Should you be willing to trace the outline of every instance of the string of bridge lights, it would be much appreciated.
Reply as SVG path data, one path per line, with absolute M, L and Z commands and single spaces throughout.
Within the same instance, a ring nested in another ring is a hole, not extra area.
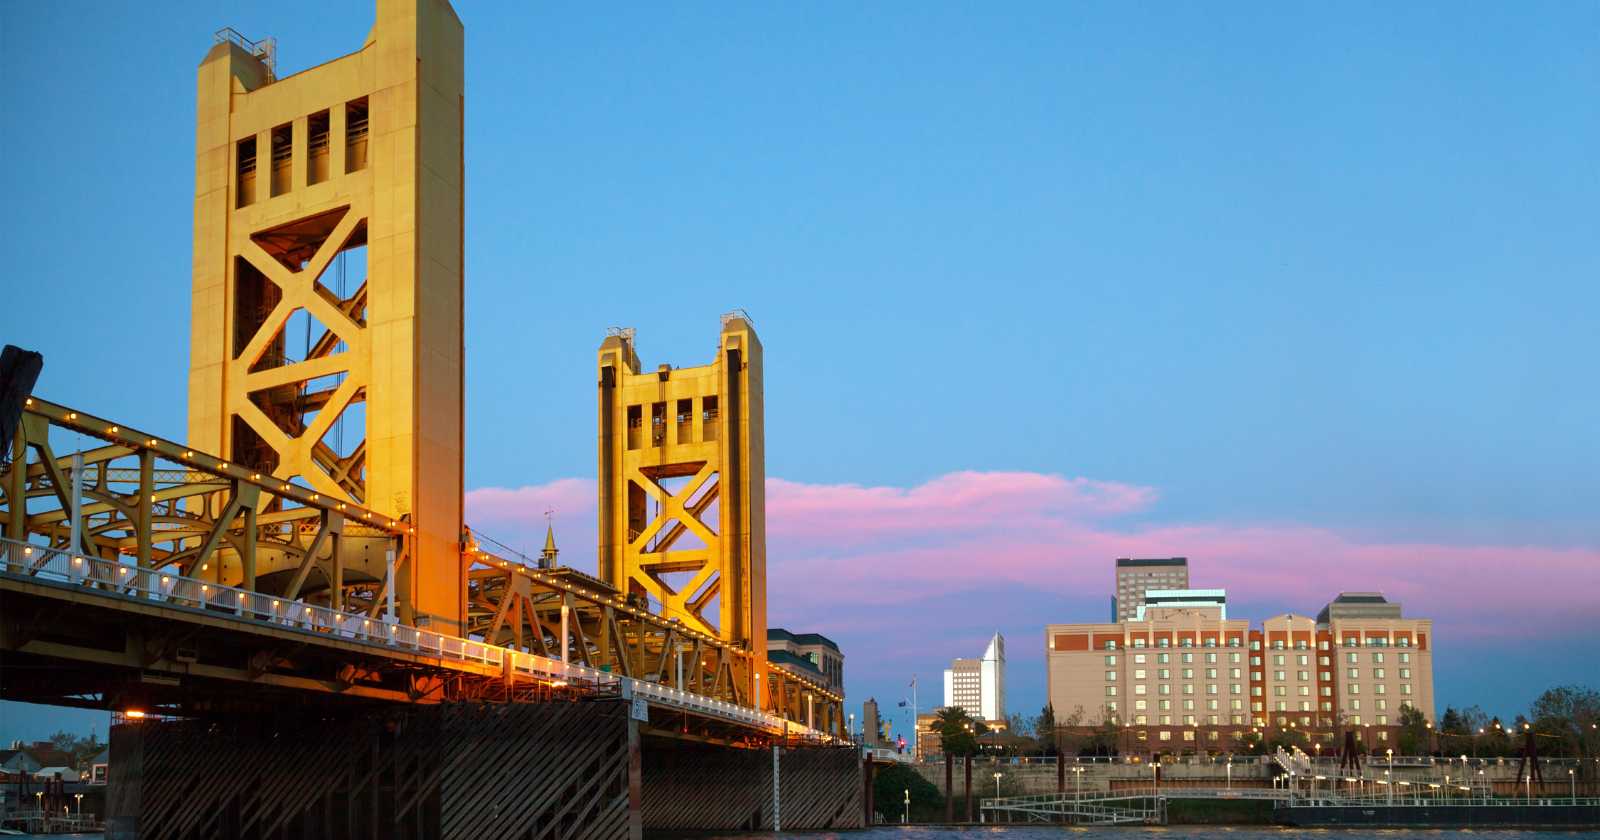
M 345 512 L 359 524 L 383 530 L 395 535 L 416 535 L 416 526 L 402 519 L 397 520 L 369 509 L 342 501 L 324 500 L 319 492 L 254 472 L 217 457 L 205 454 L 161 438 L 148 436 L 97 417 L 89 416 L 45 400 L 27 397 L 25 407 L 76 430 L 115 444 L 151 451 L 176 463 L 187 463 L 202 469 L 208 468 L 204 461 L 209 459 L 212 472 L 235 480 L 248 481 L 263 490 L 308 506 L 330 511 Z M 639 619 L 665 625 L 666 629 L 721 648 L 730 648 L 741 655 L 749 653 L 743 645 L 727 642 L 688 626 L 673 626 L 660 616 L 632 606 L 619 594 L 607 595 L 578 586 L 483 550 L 475 543 L 469 552 L 485 564 L 523 575 L 547 586 L 557 587 L 598 604 L 609 601 L 612 608 L 622 610 Z M 780 668 L 784 676 L 830 699 L 843 700 L 810 680 Z

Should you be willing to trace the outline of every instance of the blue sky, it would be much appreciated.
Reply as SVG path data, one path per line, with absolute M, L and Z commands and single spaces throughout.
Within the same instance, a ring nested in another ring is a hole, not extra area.
M 532 489 L 593 474 L 593 353 L 607 325 L 637 326 L 645 364 L 708 362 L 720 312 L 748 309 L 767 349 L 768 475 L 807 485 L 914 489 L 964 471 L 1068 476 L 1152 489 L 1158 501 L 1121 512 L 1113 528 L 1132 537 L 1185 527 L 1323 529 L 1355 544 L 1426 545 L 1440 574 L 1481 579 L 1496 547 L 1565 557 L 1568 570 L 1600 556 L 1600 392 L 1591 385 L 1600 339 L 1600 252 L 1595 246 L 1600 179 L 1600 8 L 1592 4 L 1009 4 L 1000 10 L 950 4 L 535 6 L 461 3 L 467 38 L 468 485 Z M 372 20 L 367 3 L 230 2 L 136 5 L 0 4 L 0 219 L 10 254 L 0 338 L 46 353 L 40 394 L 179 437 L 185 424 L 195 68 L 219 26 L 277 38 L 283 73 L 357 49 Z M 987 635 L 988 615 L 1006 613 L 1017 707 L 1041 705 L 1038 641 L 1045 621 L 1099 620 L 1112 573 L 1063 545 L 1061 579 L 1105 581 L 1033 594 L 1026 610 L 999 610 L 1015 589 L 924 602 L 886 581 L 874 595 L 897 624 L 843 631 L 853 699 L 896 692 L 903 672 L 931 673 Z M 1489 679 L 1441 637 L 1438 700 L 1518 710 L 1544 685 L 1600 674 L 1593 643 L 1551 626 L 1519 680 Z M 947 647 L 895 659 L 880 649 L 908 627 L 926 639 L 937 608 L 972 618 Z M 783 622 L 856 627 L 857 614 L 786 609 L 775 591 L 772 612 Z M 827 552 L 826 521 L 821 534 L 770 549 L 791 570 Z M 1408 599 L 1408 611 L 1468 617 L 1496 592 L 1480 586 L 1446 608 Z M 1196 557 L 1221 585 L 1249 585 L 1232 556 Z M 1258 613 L 1321 606 L 1263 592 Z M 593 540 L 565 525 L 564 541 L 576 563 Z M 1411 574 L 1403 564 L 1362 588 L 1395 589 Z M 0 737 L 37 724 L 7 705 Z M 1283 556 L 1316 579 L 1326 557 Z M 1562 673 L 1552 663 L 1575 652 L 1588 674 Z M 1538 598 L 1506 607 L 1539 613 Z

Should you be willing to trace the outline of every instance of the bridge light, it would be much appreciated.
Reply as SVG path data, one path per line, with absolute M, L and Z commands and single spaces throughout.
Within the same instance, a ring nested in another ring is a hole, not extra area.
M 123 717 L 136 720 L 144 719 L 147 716 L 145 711 L 134 709 L 130 709 L 122 712 Z
M 158 439 L 151 438 L 148 442 L 147 446 L 153 447 L 158 445 Z
M 68 415 L 68 419 L 74 421 L 78 418 L 78 414 L 75 412 L 70 412 Z
M 113 424 L 107 431 L 111 434 L 115 434 L 119 432 L 119 427 Z
M 253 473 L 251 476 L 251 480 L 260 480 L 260 473 Z
M 223 470 L 227 470 L 229 467 L 229 463 L 224 461 L 219 464 L 219 469 Z

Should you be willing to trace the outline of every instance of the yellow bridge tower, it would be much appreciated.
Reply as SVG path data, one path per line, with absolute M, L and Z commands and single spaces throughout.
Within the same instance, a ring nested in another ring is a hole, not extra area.
M 631 330 L 614 330 L 599 348 L 599 571 L 606 581 L 631 598 L 645 597 L 660 605 L 662 616 L 751 651 L 757 678 L 765 661 L 766 611 L 762 349 L 753 327 L 741 312 L 724 316 L 717 357 L 707 366 L 674 369 L 666 365 L 642 373 Z
M 378 0 L 376 21 L 361 50 L 286 78 L 274 79 L 270 52 L 240 38 L 221 38 L 199 67 L 189 430 L 189 444 L 245 467 L 408 522 L 416 532 L 394 578 L 402 620 L 459 635 L 466 609 L 461 555 L 463 418 L 463 28 L 446 0 Z M 324 516 L 303 563 L 289 554 L 220 561 L 215 579 L 295 595 L 322 589 L 337 607 L 347 586 L 385 581 L 383 547 L 340 539 L 339 518 Z M 258 521 L 269 524 L 284 502 L 252 496 L 239 501 Z M 365 277 L 345 275 L 346 265 L 365 251 Z

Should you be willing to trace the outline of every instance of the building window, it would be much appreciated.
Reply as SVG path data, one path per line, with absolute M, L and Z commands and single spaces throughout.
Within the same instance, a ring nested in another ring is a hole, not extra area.
M 1104 657 L 1105 661 L 1105 665 L 1109 667 L 1117 665 L 1117 657 L 1114 655 L 1108 655 Z
M 1384 661 L 1384 654 L 1381 652 L 1376 652 L 1372 654 L 1374 664 L 1382 664 Z
M 1235 664 L 1241 663 L 1242 659 L 1241 654 L 1236 652 L 1230 654 L 1230 663 Z
M 1399 671 L 1399 677 L 1402 679 L 1410 679 L 1410 668 L 1400 668 Z
M 1234 683 L 1230 685 L 1230 693 L 1235 695 L 1242 694 L 1242 685 L 1238 683 Z
M 1348 693 L 1353 694 L 1360 694 L 1360 685 L 1352 683 L 1348 688 Z
M 1308 666 L 1309 656 L 1301 654 L 1297 656 L 1297 664 L 1302 667 Z
M 1347 677 L 1351 679 L 1355 679 L 1359 678 L 1359 673 L 1360 673 L 1358 668 L 1349 668 L 1347 671 Z
M 1239 699 L 1234 699 L 1230 701 L 1230 709 L 1237 711 L 1243 711 L 1243 701 Z
M 1169 741 L 1171 736 L 1170 731 L 1162 730 L 1158 736 L 1159 740 L 1164 741 Z
M 1186 696 L 1194 693 L 1194 685 L 1191 683 L 1183 685 L 1183 692 Z
M 1358 660 L 1358 654 L 1354 652 L 1347 652 L 1347 662 L 1350 664 L 1357 664 Z
M 1213 653 L 1207 653 L 1206 656 L 1206 662 L 1210 664 L 1214 664 L 1218 661 L 1217 654 Z
M 1207 684 L 1207 695 L 1216 695 L 1218 692 L 1218 686 L 1215 684 Z
M 1381 741 L 1385 741 L 1389 740 L 1387 731 L 1379 731 L 1378 734 L 1378 739 Z M 1384 721 L 1380 718 L 1379 725 L 1383 725 Z
M 1183 708 L 1187 711 L 1191 711 L 1195 709 L 1195 701 L 1191 699 L 1185 699 L 1183 702 Z
M 1387 704 L 1385 699 L 1376 699 L 1374 705 L 1375 710 L 1382 711 L 1387 711 Z
M 1143 699 L 1139 699 L 1135 701 L 1134 708 L 1135 711 L 1143 711 L 1147 709 L 1147 701 Z
M 1350 707 L 1352 710 L 1359 711 L 1361 708 L 1361 701 L 1358 699 L 1350 699 Z
M 1185 664 L 1192 664 L 1194 660 L 1194 656 L 1193 653 L 1183 653 L 1182 656 L 1182 662 Z
M 1285 665 L 1285 656 L 1281 654 L 1276 654 L 1273 658 L 1273 664 L 1280 667 Z
M 1235 680 L 1240 679 L 1242 674 L 1241 669 L 1237 668 L 1231 668 L 1229 672 L 1230 674 L 1230 678 Z
M 1141 665 L 1146 663 L 1146 654 L 1135 654 L 1133 657 L 1134 664 L 1141 664 Z
M 1376 715 L 1376 724 L 1382 726 L 1387 725 L 1388 721 L 1387 715 Z
M 1107 671 L 1105 677 L 1106 681 L 1111 682 L 1115 681 L 1117 678 L 1117 671 Z
M 1286 677 L 1285 675 L 1285 671 L 1279 670 L 1274 672 L 1274 680 L 1280 682 L 1285 681 Z
M 1374 693 L 1381 695 L 1386 693 L 1386 685 L 1381 683 L 1374 685 Z
M 1398 654 L 1400 664 L 1408 664 L 1410 661 L 1410 654 L 1406 652 L 1402 652 Z
M 1170 690 L 1171 686 L 1167 684 L 1163 684 L 1159 686 L 1158 693 L 1164 695 L 1170 694 Z
M 1162 699 L 1158 701 L 1158 708 L 1163 711 L 1170 711 L 1171 707 L 1171 700 L 1167 699 Z
M 1310 686 L 1306 685 L 1299 685 L 1298 688 L 1298 694 L 1301 696 L 1309 696 L 1310 692 Z
M 1306 671 L 1297 671 L 1297 679 L 1301 681 L 1309 681 L 1309 673 Z
M 1135 695 L 1145 695 L 1147 690 L 1147 686 L 1141 683 L 1135 685 L 1134 688 Z
M 1385 669 L 1381 668 L 1373 668 L 1373 675 L 1374 679 L 1383 679 L 1385 676 Z
M 1325 656 L 1320 656 L 1318 661 L 1320 666 L 1326 667 L 1331 665 L 1331 657 Z
M 1401 684 L 1401 695 L 1410 695 L 1412 692 L 1410 684 Z
M 1106 696 L 1117 696 L 1117 685 L 1107 685 L 1105 688 L 1105 692 Z
M 1274 685 L 1274 696 L 1286 696 L 1286 686 L 1282 685 Z

